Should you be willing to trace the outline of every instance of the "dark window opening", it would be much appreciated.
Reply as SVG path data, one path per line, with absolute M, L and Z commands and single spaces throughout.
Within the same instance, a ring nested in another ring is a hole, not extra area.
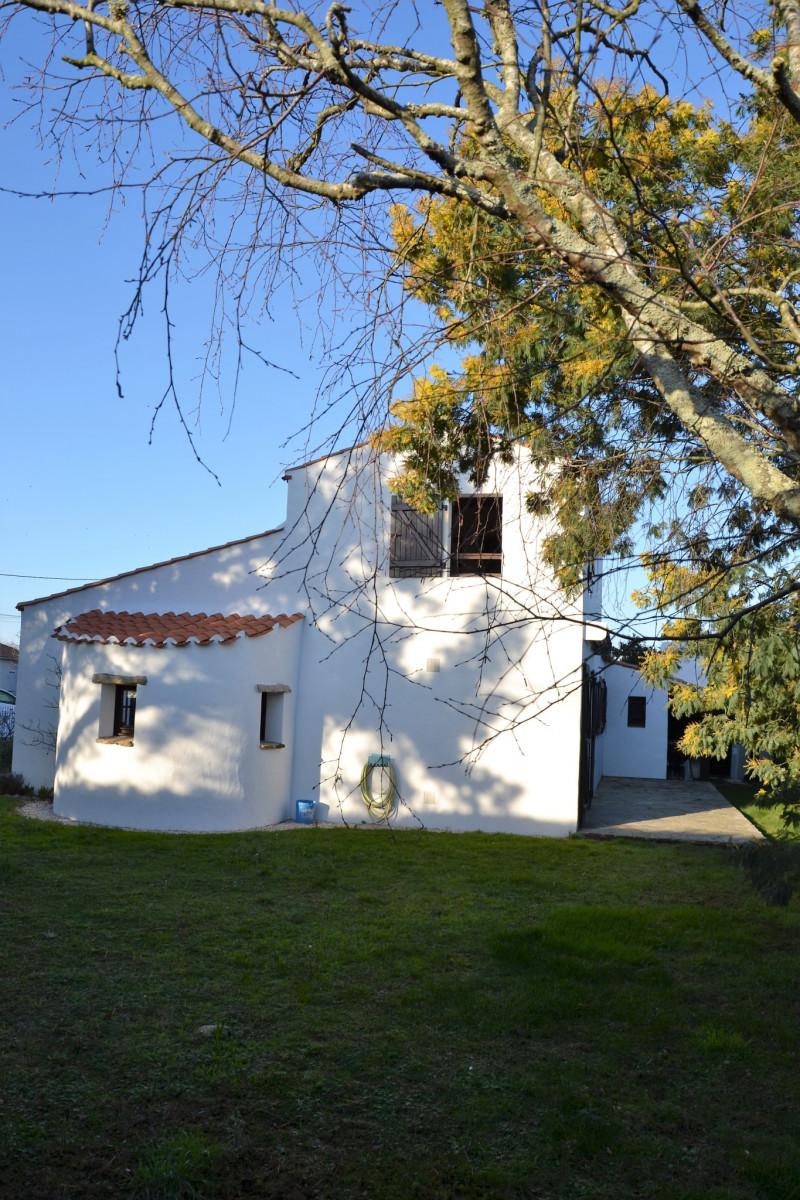
M 633 696 L 628 698 L 628 708 L 627 721 L 628 727 L 639 728 L 644 728 L 646 725 L 646 699 L 643 697 L 637 697 Z
M 462 496 L 452 504 L 451 517 L 451 552 L 450 575 L 500 575 L 502 566 L 502 496 Z
M 393 495 L 391 511 L 390 548 L 390 576 L 397 578 L 420 578 L 443 575 L 445 567 L 445 557 L 443 541 L 443 512 L 441 508 L 432 514 L 420 513 Z
M 285 744 L 283 728 L 284 720 L 284 694 L 280 692 L 262 692 L 261 697 L 260 730 L 260 744 L 262 748 L 283 748 Z
M 113 731 L 113 736 L 119 736 L 132 737 L 134 732 L 136 705 L 136 686 L 128 685 L 115 685 L 115 697 Z

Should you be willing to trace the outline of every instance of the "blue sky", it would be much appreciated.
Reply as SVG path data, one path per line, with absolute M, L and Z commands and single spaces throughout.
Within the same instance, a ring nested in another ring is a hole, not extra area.
M 0 194 L 0 222 L 4 286 L 0 292 L 3 367 L 0 574 L 0 640 L 17 640 L 16 602 L 70 586 L 68 581 L 9 578 L 9 574 L 95 578 L 272 527 L 283 519 L 282 467 L 304 455 L 305 438 L 283 445 L 307 420 L 319 378 L 319 367 L 288 303 L 252 334 L 264 355 L 291 368 L 300 378 L 261 367 L 253 360 L 246 364 L 229 433 L 230 402 L 208 393 L 195 434 L 200 452 L 220 478 L 221 486 L 196 462 L 171 408 L 164 407 L 149 445 L 151 411 L 165 387 L 164 333 L 156 290 L 147 297 L 146 320 L 123 356 L 125 398 L 116 396 L 114 353 L 118 317 L 127 305 L 141 241 L 141 222 L 135 201 L 107 222 L 107 200 L 96 198 L 33 200 Z M 54 188 L 57 171 L 25 122 L 0 131 L 4 186 L 29 191 Z M 182 346 L 182 393 L 187 409 L 193 408 L 198 394 L 195 330 L 208 328 L 210 292 L 201 280 L 184 286 L 178 296 L 176 337 Z M 22 21 L 6 43 L 3 58 L 12 75 L 14 58 L 25 52 Z M 59 185 L 92 186 L 92 175 L 80 181 L 69 164 L 59 177 Z M 15 110 L 7 89 L 0 89 L 3 122 Z

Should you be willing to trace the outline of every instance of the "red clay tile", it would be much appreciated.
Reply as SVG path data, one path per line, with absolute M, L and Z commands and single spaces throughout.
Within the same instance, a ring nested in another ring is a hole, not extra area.
M 256 637 L 268 633 L 277 625 L 284 628 L 303 618 L 301 613 L 257 616 L 253 615 L 189 613 L 136 613 L 93 610 L 77 616 L 55 630 L 52 636 L 59 640 L 73 642 L 82 641 L 107 644 L 150 645 L 162 648 L 169 641 L 170 645 L 203 644 L 226 642 L 242 637 Z

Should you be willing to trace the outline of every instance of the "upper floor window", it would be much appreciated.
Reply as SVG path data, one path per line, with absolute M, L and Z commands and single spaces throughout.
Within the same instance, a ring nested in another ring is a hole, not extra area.
M 441 506 L 434 514 L 422 514 L 396 497 L 392 496 L 390 547 L 390 576 L 420 578 L 444 575 L 449 567 L 450 575 L 477 575 L 500 574 L 502 565 L 502 496 L 461 496 L 448 506 Z
M 451 505 L 450 556 L 450 575 L 476 574 L 481 575 L 500 575 L 502 566 L 502 496 L 477 496 L 461 496 Z

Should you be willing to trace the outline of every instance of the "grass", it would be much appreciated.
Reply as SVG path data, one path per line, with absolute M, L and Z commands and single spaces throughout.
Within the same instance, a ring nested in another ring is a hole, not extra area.
M 740 809 L 761 832 L 770 837 L 789 838 L 793 840 L 800 840 L 800 828 L 786 825 L 782 815 L 782 804 L 760 804 L 755 800 L 756 789 L 753 785 L 745 783 L 715 782 L 715 786 L 730 802 Z
M 33 1200 L 240 1200 L 554 1200 L 796 1200 L 800 1199 L 798 907 L 766 907 L 725 848 L 461 835 L 317 830 L 196 837 L 71 828 L 25 820 L 5 801 L 0 803 L 0 977 L 3 1194 Z

